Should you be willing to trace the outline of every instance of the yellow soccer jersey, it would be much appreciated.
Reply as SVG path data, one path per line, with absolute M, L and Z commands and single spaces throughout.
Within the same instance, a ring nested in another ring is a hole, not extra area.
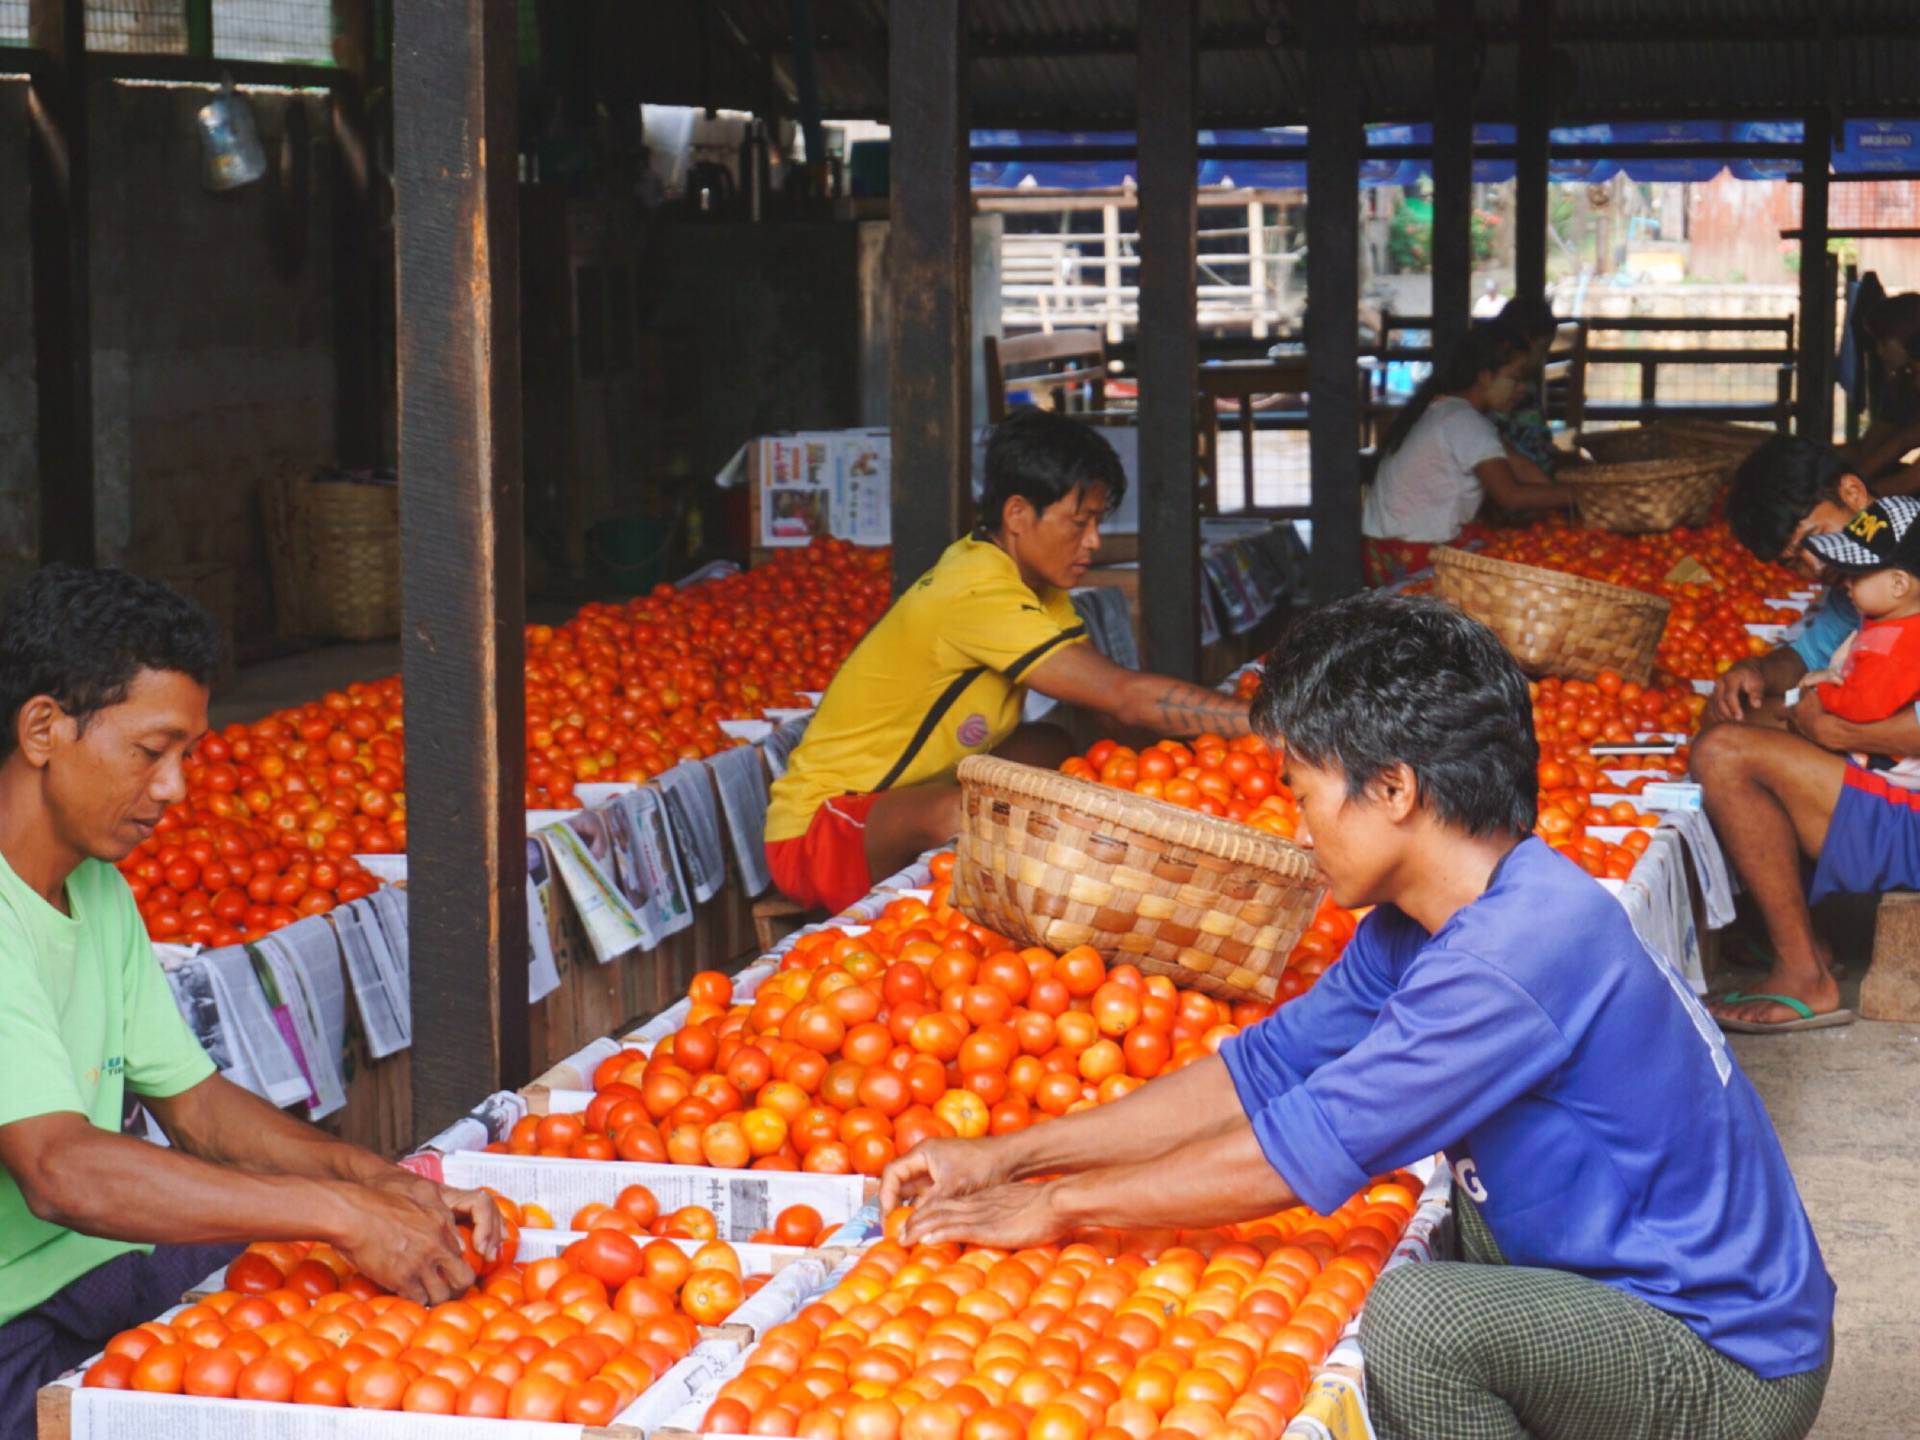
M 1008 737 L 1020 722 L 1025 678 L 1043 658 L 1087 637 L 1067 592 L 1050 587 L 1038 595 L 1021 578 L 1013 559 L 992 542 L 963 537 L 900 598 L 864 638 L 834 678 L 781 779 L 773 785 L 765 836 L 770 843 L 799 837 L 822 802 L 843 794 L 873 792 L 952 779 L 961 759 L 990 750 Z

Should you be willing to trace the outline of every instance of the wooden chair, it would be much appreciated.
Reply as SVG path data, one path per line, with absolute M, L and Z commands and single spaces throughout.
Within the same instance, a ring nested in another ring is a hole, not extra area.
M 1558 420 L 1577 435 L 1584 423 L 1588 361 L 1588 326 L 1583 320 L 1561 321 L 1542 369 L 1543 414 L 1550 421 Z
M 1060 411 L 1106 411 L 1105 381 L 1107 374 L 1106 341 L 1099 330 L 1071 330 L 1003 338 L 988 336 L 983 340 L 988 418 L 994 424 L 1007 417 L 1009 393 L 1023 391 L 1033 394 L 1036 402 Z

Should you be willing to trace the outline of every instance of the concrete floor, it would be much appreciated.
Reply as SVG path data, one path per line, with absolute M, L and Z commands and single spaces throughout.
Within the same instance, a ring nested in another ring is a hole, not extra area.
M 1920 1373 L 1912 1362 L 1920 1347 L 1920 1238 L 1911 1225 L 1912 1198 L 1920 1182 L 1920 1026 L 1862 1020 L 1843 1028 L 1776 1036 L 1732 1036 L 1733 1049 L 1769 1108 L 1838 1290 L 1835 1363 L 1821 1416 L 1812 1434 L 1822 1440 L 1906 1440 L 1920 1432 Z M 1852 1006 L 1870 954 L 1870 933 L 1861 910 L 1834 915 L 1828 906 L 1821 919 L 1851 977 L 1841 982 L 1845 1003 Z M 1733 966 L 1727 976 L 1743 986 L 1762 972 Z
M 1849 1027 L 1793 1035 L 1732 1037 L 1734 1050 L 1768 1106 L 1838 1288 L 1836 1364 L 1814 1436 L 1824 1440 L 1908 1440 L 1920 1430 L 1920 1369 L 1912 1363 L 1920 1345 L 1920 1241 L 1909 1216 L 1920 1185 L 1920 1026 L 1860 1021 Z M 212 707 L 214 724 L 252 720 L 273 710 L 303 703 L 332 688 L 391 675 L 400 669 L 400 645 L 395 641 L 321 648 L 247 668 Z M 1818 917 L 1851 977 L 1842 984 L 1847 1004 L 1853 1005 L 1871 948 L 1871 907 L 1834 901 Z M 1761 973 L 1732 964 L 1723 979 L 1745 986 Z

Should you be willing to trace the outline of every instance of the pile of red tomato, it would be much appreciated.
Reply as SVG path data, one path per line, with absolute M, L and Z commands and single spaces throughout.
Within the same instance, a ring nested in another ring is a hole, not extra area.
M 770 1276 L 746 1276 L 734 1247 L 711 1240 L 691 1255 L 666 1240 L 641 1248 L 616 1229 L 595 1230 L 557 1257 L 516 1263 L 516 1206 L 500 1199 L 509 1222 L 509 1242 L 491 1266 L 468 1254 L 482 1282 L 462 1297 L 430 1309 L 383 1292 L 326 1245 L 265 1243 L 252 1246 L 227 1271 L 224 1289 L 162 1320 L 116 1334 L 82 1379 L 85 1387 L 389 1411 L 605 1425 L 698 1343 L 698 1326 L 719 1323 Z
M 1014 1251 L 948 1245 L 907 1247 L 897 1239 L 899 1211 L 888 1217 L 889 1237 L 872 1246 L 837 1286 L 762 1338 L 740 1371 L 722 1385 L 699 1427 L 703 1433 L 793 1436 L 832 1440 L 1277 1440 L 1301 1404 L 1312 1374 L 1363 1301 L 1414 1210 L 1418 1182 L 1398 1174 L 1380 1178 L 1326 1218 L 1301 1208 L 1226 1230 L 1171 1233 L 1089 1232 L 1069 1244 Z
M 1163 738 L 1139 752 L 1110 740 L 1098 741 L 1082 756 L 1071 757 L 1060 766 L 1062 774 L 1129 790 L 1147 797 L 1245 823 L 1291 840 L 1297 828 L 1298 812 L 1293 795 L 1279 779 L 1279 758 L 1259 736 L 1250 734 L 1230 741 L 1211 733 L 1187 742 Z
M 889 552 L 827 540 L 780 554 L 764 567 L 679 590 L 667 585 L 624 604 L 591 604 L 563 626 L 531 626 L 527 632 L 528 808 L 575 808 L 577 782 L 644 781 L 686 758 L 704 758 L 734 743 L 718 728 L 720 719 L 756 717 L 763 707 L 801 706 L 800 690 L 821 689 L 888 602 Z M 407 841 L 403 709 L 400 681 L 394 676 L 205 736 L 186 766 L 187 794 L 122 864 L 153 940 L 221 946 L 252 939 L 369 893 L 378 885 L 353 856 L 405 852 Z
M 831 928 L 803 935 L 751 999 L 736 1002 L 727 976 L 703 971 L 690 985 L 691 1010 L 683 1027 L 648 1053 L 629 1047 L 600 1063 L 593 1077 L 594 1098 L 584 1116 L 549 1116 L 520 1127 L 499 1149 L 522 1154 L 873 1175 L 924 1137 L 1001 1134 L 1125 1095 L 1147 1080 L 1213 1053 L 1224 1039 L 1272 1012 L 1269 1004 L 1222 1002 L 1123 964 L 1111 968 L 1087 946 L 1060 954 L 1015 945 L 965 919 L 947 903 L 951 855 L 942 855 L 932 901 L 895 899 L 864 935 Z M 1297 948 L 1280 983 L 1280 1004 L 1302 992 L 1334 961 L 1354 932 L 1354 917 L 1327 904 Z

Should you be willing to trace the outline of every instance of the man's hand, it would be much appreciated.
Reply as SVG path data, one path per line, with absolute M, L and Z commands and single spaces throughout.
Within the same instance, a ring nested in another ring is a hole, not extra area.
M 1852 742 L 1853 724 L 1826 711 L 1816 688 L 1809 686 L 1804 688 L 1798 702 L 1784 713 L 1788 728 L 1822 748 L 1839 754 L 1855 748 Z
M 487 1196 L 438 1188 L 428 1199 L 392 1187 L 342 1186 L 338 1197 L 352 1217 L 334 1245 L 353 1266 L 378 1284 L 407 1299 L 428 1306 L 444 1303 L 472 1286 L 476 1278 L 462 1257 L 462 1241 L 455 1227 L 457 1216 L 472 1216 L 479 1225 L 489 1215 L 495 1254 L 500 1240 L 498 1213 Z
M 1766 699 L 1767 692 L 1766 679 L 1758 658 L 1750 657 L 1736 662 L 1717 679 L 1705 713 L 1711 719 L 1723 722 L 1741 722 Z
M 928 1200 L 916 1205 L 905 1229 L 904 1239 L 908 1245 L 965 1242 L 1012 1250 L 1051 1243 L 1074 1227 L 1054 1209 L 1055 1181 L 1000 1184 L 963 1196 Z M 950 1144 L 971 1142 L 928 1142 Z
M 906 1154 L 889 1163 L 882 1172 L 879 1204 L 882 1215 L 901 1204 L 968 1196 L 992 1187 L 1004 1185 L 1010 1179 L 1005 1162 L 1005 1148 L 989 1139 L 967 1140 L 936 1138 L 923 1141 Z

